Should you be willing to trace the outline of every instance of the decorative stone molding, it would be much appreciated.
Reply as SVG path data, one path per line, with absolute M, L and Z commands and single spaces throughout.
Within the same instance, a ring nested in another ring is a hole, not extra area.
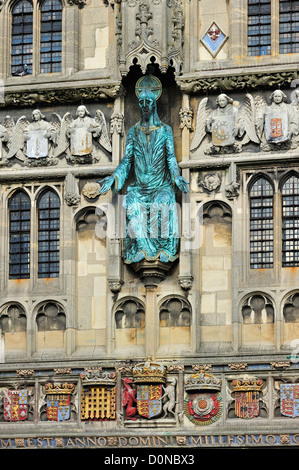
M 124 281 L 120 279 L 108 279 L 108 283 L 110 290 L 114 293 L 119 293 L 121 290 L 122 286 L 124 283 Z
M 189 290 L 192 288 L 193 282 L 194 279 L 192 275 L 184 275 L 180 276 L 179 275 L 178 282 L 180 286 L 183 290 Z
M 110 84 L 106 84 L 96 87 L 64 88 L 39 89 L 37 90 L 33 89 L 30 91 L 22 90 L 24 91 L 7 91 L 5 94 L 5 98 L 4 103 L 0 103 L 0 108 L 10 107 L 29 106 L 43 104 L 60 104 L 77 103 L 104 100 L 111 98 L 112 99 L 125 94 L 123 86 L 119 82 Z
M 290 362 L 271 362 L 270 365 L 273 369 L 286 369 L 290 367 Z
M 248 366 L 248 364 L 246 363 L 231 363 L 233 364 L 228 364 L 229 369 L 232 370 L 247 370 Z
M 179 113 L 180 119 L 180 129 L 182 129 L 182 131 L 185 127 L 190 130 L 193 130 L 192 123 L 193 114 L 193 110 L 189 108 L 185 107 L 184 107 L 182 108 L 181 108 Z
M 297 71 L 285 71 L 287 72 L 259 73 L 255 74 L 233 75 L 217 77 L 193 77 L 181 76 L 176 78 L 177 83 L 181 90 L 185 93 L 213 92 L 219 90 L 223 91 L 252 90 L 257 90 L 263 88 L 289 86 L 292 81 L 297 78 Z
M 67 3 L 71 6 L 73 6 L 74 5 L 79 7 L 80 8 L 84 7 L 86 4 L 86 0 L 67 0 Z
M 116 133 L 122 135 L 123 135 L 123 125 L 124 117 L 122 114 L 118 113 L 114 113 L 111 115 L 110 124 L 110 134 L 112 134 Z
M 99 197 L 99 194 L 100 184 L 93 182 L 87 182 L 84 186 L 82 190 L 82 194 L 87 198 L 90 199 L 94 199 L 97 197 Z

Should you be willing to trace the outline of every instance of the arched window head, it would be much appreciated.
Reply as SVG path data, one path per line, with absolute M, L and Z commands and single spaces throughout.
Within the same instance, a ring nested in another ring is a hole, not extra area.
M 22 68 L 26 69 L 26 74 L 32 74 L 33 42 L 33 8 L 31 3 L 27 0 L 19 0 L 14 6 L 12 10 L 12 16 L 11 61 L 11 73 L 19 75 Z
M 299 266 L 299 179 L 297 176 L 293 175 L 286 180 L 282 187 L 282 261 L 282 267 L 292 267 Z
M 9 202 L 9 279 L 24 279 L 30 277 L 30 215 L 31 205 L 29 196 L 24 191 L 17 191 L 11 198 Z
M 48 73 L 61 72 L 62 32 L 62 6 L 60 0 L 44 0 L 41 5 L 41 22 L 40 51 L 40 73 Z
M 252 269 L 265 268 L 273 268 L 273 190 L 272 186 L 267 179 L 260 177 L 252 186 L 249 193 L 250 203 L 250 266 Z
M 47 189 L 38 200 L 38 277 L 42 278 L 59 277 L 59 240 L 60 218 L 60 201 L 58 195 L 53 190 Z

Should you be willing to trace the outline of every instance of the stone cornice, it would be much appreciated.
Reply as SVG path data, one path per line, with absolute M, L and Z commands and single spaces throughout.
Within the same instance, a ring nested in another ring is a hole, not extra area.
M 84 101 L 86 103 L 91 101 L 96 102 L 103 100 L 112 99 L 124 94 L 125 92 L 120 82 L 107 83 L 96 85 L 98 86 L 92 85 L 87 86 L 79 85 L 77 87 L 69 86 L 64 81 L 63 87 L 59 86 L 46 87 L 45 85 L 41 85 L 29 86 L 25 88 L 15 87 L 5 87 L 4 103 L 0 103 L 0 108 L 32 106 L 35 105 L 51 105 L 77 103 Z
M 241 73 L 227 72 L 217 76 L 217 71 L 210 71 L 204 74 L 200 73 L 197 75 L 184 75 L 176 77 L 176 81 L 181 90 L 185 93 L 190 94 L 195 94 L 211 92 L 228 91 L 253 90 L 267 89 L 275 87 L 283 87 L 290 86 L 291 82 L 298 78 L 298 72 L 295 70 L 286 70 L 282 71 L 269 71 L 252 73 L 250 72 Z

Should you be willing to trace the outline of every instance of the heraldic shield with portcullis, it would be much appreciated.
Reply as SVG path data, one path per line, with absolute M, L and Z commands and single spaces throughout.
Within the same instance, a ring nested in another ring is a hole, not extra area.
M 205 373 L 204 371 L 201 371 L 186 378 L 185 385 L 185 390 L 187 395 L 184 401 L 184 408 L 185 414 L 189 419 L 192 422 L 197 425 L 208 425 L 218 420 L 221 416 L 223 407 L 221 393 L 221 380 L 210 374 Z
M 126 419 L 136 420 L 138 416 L 148 419 L 156 418 L 162 413 L 162 402 L 163 386 L 166 382 L 166 369 L 162 365 L 151 362 L 147 362 L 138 364 L 133 369 L 133 379 L 127 378 L 123 379 L 124 388 L 123 393 L 123 406 L 126 407 Z

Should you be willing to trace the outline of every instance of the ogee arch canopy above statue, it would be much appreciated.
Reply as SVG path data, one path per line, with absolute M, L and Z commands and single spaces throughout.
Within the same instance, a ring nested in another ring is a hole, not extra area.
M 123 205 L 126 212 L 125 254 L 124 261 L 129 264 L 144 260 L 148 261 L 173 262 L 178 256 L 179 234 L 178 214 L 176 204 L 175 191 L 176 187 L 184 193 L 188 193 L 188 183 L 180 174 L 174 150 L 174 143 L 172 129 L 167 125 L 161 122 L 158 115 L 156 101 L 161 96 L 162 86 L 158 79 L 153 76 L 146 76 L 137 82 L 136 91 L 141 111 L 141 119 L 129 129 L 123 158 L 113 174 L 100 181 L 100 194 L 104 194 L 112 187 L 117 191 L 122 189 L 132 169 L 133 172 L 133 183 L 128 186 Z

